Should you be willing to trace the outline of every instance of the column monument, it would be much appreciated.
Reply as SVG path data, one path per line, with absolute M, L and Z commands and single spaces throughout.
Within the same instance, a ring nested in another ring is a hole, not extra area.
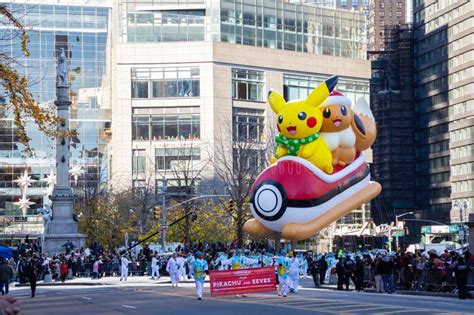
M 69 137 L 64 136 L 69 129 L 69 108 L 71 104 L 68 94 L 69 87 L 68 76 L 68 64 L 65 49 L 60 47 L 59 53 L 57 71 L 57 78 L 56 87 L 57 87 L 55 104 L 57 108 L 57 116 L 63 120 L 58 123 L 58 128 L 59 134 L 56 140 L 56 169 L 57 183 L 50 198 L 52 202 L 52 219 L 44 233 L 44 239 L 43 252 L 50 255 L 57 253 L 64 252 L 66 248 L 65 243 L 72 243 L 77 248 L 85 246 L 85 235 L 78 233 L 78 228 L 77 223 L 73 217 L 73 211 L 74 195 L 70 186 L 69 173 L 70 141 Z

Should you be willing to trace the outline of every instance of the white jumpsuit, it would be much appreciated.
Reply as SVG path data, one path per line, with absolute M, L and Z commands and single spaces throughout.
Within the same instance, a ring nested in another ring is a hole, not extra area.
M 186 270 L 185 266 L 186 260 L 184 257 L 177 257 L 177 261 L 179 265 L 180 273 L 181 271 L 180 278 L 181 281 L 185 279 L 186 277 Z
M 298 292 L 299 279 L 300 263 L 298 259 L 296 258 L 292 258 L 291 261 L 289 271 L 289 285 L 290 289 L 294 290 L 294 292 Z
M 160 276 L 159 272 L 159 268 L 158 259 L 156 257 L 152 257 L 151 264 L 152 273 L 151 276 L 152 279 L 155 279 L 155 274 L 158 279 Z
M 126 280 L 127 282 L 128 274 L 128 267 L 130 263 L 130 262 L 126 257 L 122 257 L 121 260 L 121 273 L 120 280 L 121 282 L 123 278 L 125 282 Z
M 181 272 L 179 268 L 179 265 L 176 259 L 172 257 L 168 260 L 166 270 L 169 274 L 171 279 L 172 285 L 173 286 L 178 286 L 180 275 L 181 277 Z

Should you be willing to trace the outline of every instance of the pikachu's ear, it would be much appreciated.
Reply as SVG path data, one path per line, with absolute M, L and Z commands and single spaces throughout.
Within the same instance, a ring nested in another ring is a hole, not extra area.
M 284 98 L 278 92 L 271 90 L 270 90 L 268 94 L 268 101 L 272 109 L 276 114 L 280 113 L 282 109 L 286 106 L 286 102 Z
M 333 76 L 320 84 L 313 90 L 307 98 L 306 101 L 307 102 L 312 106 L 319 106 L 330 94 L 334 88 L 338 80 L 338 76 Z

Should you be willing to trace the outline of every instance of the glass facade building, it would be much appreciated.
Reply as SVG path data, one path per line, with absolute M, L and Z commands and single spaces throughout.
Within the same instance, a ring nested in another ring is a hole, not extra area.
M 128 13 L 123 14 L 120 23 L 122 41 L 139 43 L 152 42 L 198 41 L 206 40 L 226 42 L 253 46 L 351 58 L 356 59 L 366 59 L 366 18 L 364 14 L 341 10 L 336 10 L 309 5 L 293 4 L 282 1 L 268 0 L 222 0 L 216 3 L 209 1 L 139 1 L 125 0 L 120 3 L 121 10 Z M 173 5 L 177 8 L 182 5 L 183 9 L 159 9 L 164 5 Z
M 28 28 L 30 57 L 25 58 L 21 55 L 19 37 L 10 35 L 15 31 L 10 27 L 2 27 L 1 32 L 0 51 L 18 59 L 18 72 L 27 76 L 30 81 L 30 90 L 38 103 L 44 108 L 54 108 L 56 88 L 56 58 L 59 48 L 65 48 L 68 57 L 70 90 L 69 94 L 72 104 L 70 110 L 70 128 L 77 130 L 78 136 L 71 141 L 71 166 L 80 166 L 85 173 L 73 182 L 77 190 L 90 185 L 106 182 L 108 175 L 108 159 L 107 152 L 111 121 L 109 84 L 106 72 L 109 61 L 109 22 L 111 7 L 103 6 L 105 1 L 88 1 L 88 5 L 80 5 L 81 0 L 75 5 L 68 5 L 57 2 L 38 1 L 37 3 L 6 3 L 14 14 Z M 26 156 L 21 145 L 18 141 L 12 118 L 6 110 L 4 102 L 1 108 L 0 126 L 1 130 L 0 145 L 0 215 L 12 216 L 24 221 L 34 220 L 33 217 L 19 218 L 21 212 L 14 203 L 20 198 L 20 189 L 14 181 L 26 170 L 35 181 L 27 190 L 27 197 L 35 203 L 28 211 L 28 215 L 35 214 L 33 209 L 42 206 L 44 201 L 48 200 L 44 190 L 46 186 L 45 178 L 55 167 L 55 140 L 47 138 L 39 132 L 33 122 L 27 121 L 27 128 L 35 156 Z M 22 228 L 23 233 L 28 233 L 28 229 Z

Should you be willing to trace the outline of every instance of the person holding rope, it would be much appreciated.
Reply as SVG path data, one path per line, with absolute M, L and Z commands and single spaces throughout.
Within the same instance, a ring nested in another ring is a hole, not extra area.
M 203 289 L 205 281 L 206 274 L 208 273 L 208 263 L 203 259 L 203 255 L 202 252 L 197 252 L 196 255 L 196 259 L 193 263 L 192 267 L 193 271 L 193 275 L 196 283 L 196 293 L 198 297 L 198 300 L 202 300 Z
M 278 291 L 277 291 L 279 296 L 287 297 L 289 284 L 289 280 L 288 276 L 289 268 L 291 263 L 290 259 L 286 256 L 287 254 L 286 250 L 282 248 L 280 256 L 276 259 L 275 264 L 277 268 L 278 282 Z

